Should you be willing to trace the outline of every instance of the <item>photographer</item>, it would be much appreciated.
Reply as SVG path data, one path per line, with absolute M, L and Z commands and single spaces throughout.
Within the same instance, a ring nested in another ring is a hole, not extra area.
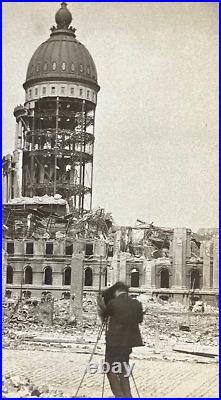
M 139 323 L 143 322 L 143 313 L 142 306 L 140 302 L 128 296 L 128 287 L 122 282 L 117 282 L 117 283 L 102 293 L 102 296 L 98 297 L 97 301 L 98 307 L 98 312 L 103 322 L 107 318 L 106 343 L 105 361 L 111 366 L 115 363 L 121 363 L 122 373 L 114 373 L 111 369 L 107 374 L 111 389 L 115 397 L 124 398 L 132 397 L 130 388 L 129 377 L 125 375 L 125 363 L 129 365 L 129 357 L 133 347 L 141 346 L 143 345 L 139 328 Z

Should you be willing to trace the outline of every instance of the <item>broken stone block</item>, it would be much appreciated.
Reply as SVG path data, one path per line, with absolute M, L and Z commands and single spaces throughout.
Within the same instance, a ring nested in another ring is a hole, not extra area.
M 39 390 L 38 389 L 34 389 L 31 393 L 31 396 L 34 397 L 40 397 L 41 394 Z
M 10 380 L 12 385 L 17 388 L 21 387 L 22 383 L 22 381 L 20 377 L 18 376 L 11 376 Z

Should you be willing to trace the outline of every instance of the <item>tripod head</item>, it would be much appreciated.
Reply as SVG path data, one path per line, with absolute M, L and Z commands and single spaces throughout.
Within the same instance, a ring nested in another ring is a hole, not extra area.
M 118 281 L 120 282 L 117 282 L 113 285 L 102 292 L 101 295 L 103 297 L 106 307 L 109 302 L 110 301 L 115 298 L 115 295 L 116 291 L 123 291 L 127 293 L 129 292 L 129 288 L 125 283 Z

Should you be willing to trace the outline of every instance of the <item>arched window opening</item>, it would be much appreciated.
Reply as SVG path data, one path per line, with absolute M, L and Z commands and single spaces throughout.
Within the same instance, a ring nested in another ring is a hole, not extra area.
M 46 267 L 44 270 L 43 284 L 50 285 L 52 285 L 52 271 L 51 267 Z
M 191 273 L 191 289 L 200 289 L 200 274 L 198 270 L 193 270 Z
M 10 290 L 6 290 L 6 298 L 10 299 L 12 295 L 12 292 Z
M 24 274 L 24 283 L 27 284 L 32 284 L 33 280 L 33 272 L 31 267 L 29 266 L 28 265 L 25 269 Z
M 85 276 L 84 285 L 87 286 L 92 286 L 93 282 L 92 269 L 88 267 L 89 268 L 86 268 L 85 272 Z
M 66 269 L 65 267 L 64 274 L 64 285 L 70 285 L 71 283 L 71 267 L 67 267 Z
M 7 284 L 13 284 L 13 268 L 11 266 L 7 266 L 6 281 Z
M 135 268 L 131 271 L 131 287 L 139 287 L 140 283 L 139 280 L 140 282 L 140 277 L 139 270 Z
M 160 288 L 169 288 L 169 273 L 168 269 L 165 268 L 161 270 L 160 275 Z

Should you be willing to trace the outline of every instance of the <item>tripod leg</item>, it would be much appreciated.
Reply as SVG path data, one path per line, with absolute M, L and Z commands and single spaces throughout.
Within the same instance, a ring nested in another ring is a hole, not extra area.
M 88 362 L 89 365 L 91 361 L 96 350 L 97 346 L 98 343 L 102 334 L 105 324 L 105 323 L 104 321 L 101 327 L 99 332 L 98 333 L 97 339 L 92 352 L 90 358 Z M 77 397 L 79 391 L 81 387 L 84 380 L 85 376 L 87 372 L 87 367 L 86 367 L 83 375 L 76 392 L 74 397 Z
M 131 374 L 133 381 L 135 387 L 137 392 L 138 398 L 140 398 L 140 395 L 137 387 L 133 373 L 131 371 Z
M 102 399 L 104 397 L 104 393 L 105 379 L 105 375 L 107 374 L 103 373 L 103 377 L 102 390 L 102 397 L 101 395 Z

